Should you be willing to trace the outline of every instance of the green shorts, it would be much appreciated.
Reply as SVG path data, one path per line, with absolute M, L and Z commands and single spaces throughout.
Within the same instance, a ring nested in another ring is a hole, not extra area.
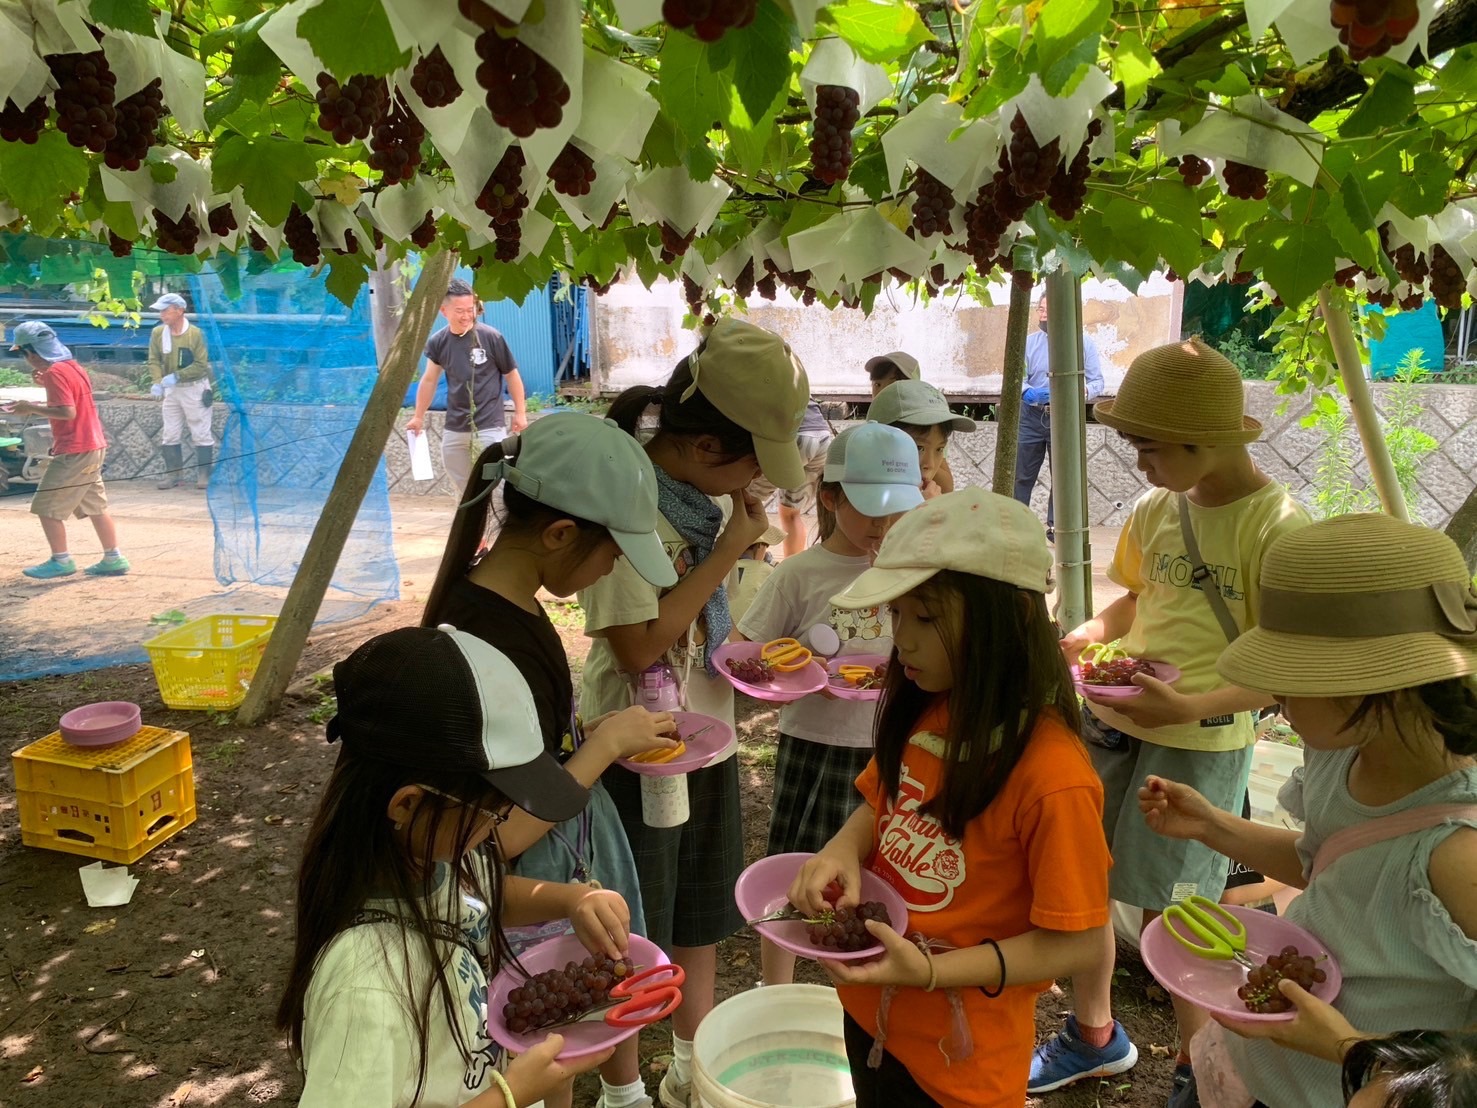
M 1150 830 L 1138 806 L 1137 791 L 1148 776 L 1154 775 L 1192 786 L 1218 808 L 1239 815 L 1242 811 L 1253 754 L 1252 746 L 1232 751 L 1196 751 L 1158 745 L 1105 728 L 1110 736 L 1127 740 L 1115 749 L 1089 744 L 1092 759 L 1104 786 L 1104 828 L 1113 858 L 1109 890 L 1111 898 L 1129 905 L 1158 911 L 1191 894 L 1218 901 L 1224 890 L 1228 872 L 1227 858 L 1196 841 L 1167 838 Z

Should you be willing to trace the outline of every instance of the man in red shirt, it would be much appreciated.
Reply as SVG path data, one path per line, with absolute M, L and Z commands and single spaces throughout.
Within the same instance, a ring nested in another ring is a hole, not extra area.
M 46 580 L 74 575 L 78 569 L 67 549 L 66 519 L 72 515 L 90 520 L 104 549 L 102 560 L 86 568 L 85 573 L 94 576 L 115 576 L 128 573 L 129 563 L 119 551 L 115 525 L 110 516 L 101 474 L 105 451 L 105 441 L 87 372 L 72 357 L 72 353 L 44 322 L 26 322 L 17 325 L 10 350 L 22 353 L 31 368 L 35 383 L 46 390 L 46 405 L 17 400 L 5 409 L 15 414 L 43 416 L 50 420 L 52 435 L 52 458 L 32 499 L 29 510 L 39 518 L 52 552 L 51 559 L 22 571 L 28 577 Z

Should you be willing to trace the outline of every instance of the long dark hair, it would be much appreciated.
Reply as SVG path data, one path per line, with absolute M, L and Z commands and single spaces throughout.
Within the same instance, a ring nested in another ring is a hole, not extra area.
M 387 947 L 386 957 L 407 983 L 406 1007 L 415 1029 L 418 1075 L 414 1100 L 418 1100 L 427 1076 L 427 1048 L 434 1004 L 438 1001 L 453 1028 L 466 1004 L 455 995 L 447 978 L 455 944 L 436 938 L 446 928 L 427 912 L 427 906 L 450 903 L 458 889 L 488 906 L 492 955 L 489 976 L 513 957 L 499 923 L 503 901 L 502 864 L 485 849 L 481 863 L 468 846 L 484 817 L 478 809 L 494 810 L 506 800 L 480 776 L 410 769 L 356 756 L 347 746 L 341 750 L 308 833 L 298 879 L 294 952 L 276 1018 L 277 1029 L 287 1032 L 293 1054 L 301 1058 L 305 1005 L 316 961 L 334 937 L 351 927 L 369 899 L 394 901 L 393 913 L 400 918 L 398 951 Z M 396 837 L 386 811 L 397 790 L 416 783 L 450 795 L 449 799 L 426 793 L 416 808 L 411 827 L 421 823 L 426 848 L 414 858 Z M 435 861 L 431 846 L 441 829 L 449 824 L 453 829 L 453 862 L 445 866 Z M 414 966 L 436 967 L 429 980 L 413 978 Z M 466 1064 L 472 1060 L 466 1043 L 457 1043 Z
M 688 355 L 678 363 L 665 386 L 634 386 L 623 391 L 612 403 L 606 415 L 628 433 L 636 437 L 643 414 L 654 405 L 659 405 L 658 433 L 680 438 L 694 438 L 705 435 L 715 437 L 719 443 L 719 452 L 725 456 L 719 464 L 724 464 L 754 454 L 753 435 L 716 408 L 704 394 L 700 385 L 685 401 L 681 396 L 694 383 Z M 692 354 L 700 355 L 706 347 L 702 343 Z
M 1422 718 L 1439 735 L 1447 751 L 1454 756 L 1477 756 L 1477 692 L 1472 677 L 1446 679 L 1394 692 L 1366 695 L 1345 722 L 1343 730 L 1349 730 L 1372 718 L 1376 726 L 1383 726 L 1388 719 L 1404 740 L 1410 740 L 1402 725 L 1402 716 L 1413 714 Z
M 1477 1103 L 1477 1035 L 1468 1032 L 1402 1031 L 1381 1038 L 1357 1041 L 1350 1046 L 1342 1066 L 1342 1086 L 1346 1100 L 1378 1078 L 1385 1082 L 1385 1108 L 1466 1108 Z
M 487 538 L 496 482 L 483 477 L 484 466 L 502 461 L 506 457 L 502 443 L 494 443 L 483 450 L 477 458 L 455 515 L 442 559 L 424 609 L 421 627 L 435 627 L 445 622 L 451 587 L 468 573 L 475 563 L 477 552 Z M 536 535 L 552 524 L 567 519 L 577 524 L 581 540 L 573 552 L 577 557 L 587 554 L 610 536 L 608 528 L 544 505 L 505 483 L 500 493 L 504 510 L 496 518 L 499 536 L 519 537 Z
M 817 521 L 818 543 L 822 543 L 834 533 L 837 525 L 836 512 L 824 503 L 823 493 L 830 492 L 836 499 L 838 504 L 846 499 L 840 481 L 832 482 L 816 479 L 815 500 Z
M 940 790 L 920 810 L 936 819 L 951 838 L 961 839 L 969 822 L 987 808 L 1007 782 L 1043 713 L 1050 713 L 1080 738 L 1080 718 L 1071 680 L 1043 594 L 1026 591 L 986 577 L 943 570 L 913 591 L 937 620 L 949 656 L 953 679 L 948 702 L 945 766 Z M 909 737 L 935 697 L 906 678 L 895 654 L 888 668 L 875 725 L 876 761 L 889 800 L 897 797 L 903 756 Z

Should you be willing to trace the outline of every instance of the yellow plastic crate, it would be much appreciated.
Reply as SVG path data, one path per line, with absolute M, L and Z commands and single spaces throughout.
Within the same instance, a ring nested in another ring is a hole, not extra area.
M 191 746 L 187 732 L 145 726 L 129 740 L 109 747 L 72 747 L 56 732 L 12 754 L 23 843 L 122 864 L 131 863 L 196 820 Z
M 241 705 L 278 617 L 268 615 L 208 615 L 148 640 L 143 645 L 148 652 L 164 704 L 172 708 L 226 710 Z

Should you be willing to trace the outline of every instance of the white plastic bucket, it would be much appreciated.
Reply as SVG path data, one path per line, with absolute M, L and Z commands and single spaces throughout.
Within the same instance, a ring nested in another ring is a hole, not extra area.
M 692 1070 L 693 1104 L 702 1108 L 846 1108 L 855 1102 L 843 1034 L 843 1011 L 834 989 L 817 985 L 795 984 L 760 987 L 740 994 L 717 1005 L 699 1025 L 694 1042 Z

